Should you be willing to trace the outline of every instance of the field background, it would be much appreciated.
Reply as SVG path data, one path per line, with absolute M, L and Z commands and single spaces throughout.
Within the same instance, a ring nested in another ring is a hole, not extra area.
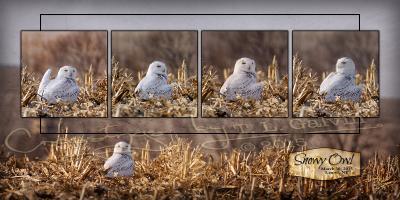
M 202 67 L 212 65 L 217 70 L 217 74 L 221 82 L 225 81 L 223 74 L 223 69 L 226 68 L 233 72 L 233 70 L 236 60 L 242 57 L 247 57 L 256 61 L 256 71 L 267 71 L 267 66 L 272 63 L 273 56 L 275 55 L 278 63 L 280 76 L 287 74 L 288 54 L 288 38 L 287 31 L 202 31 Z
M 303 60 L 303 64 L 311 68 L 320 75 L 324 72 L 334 72 L 337 59 L 344 57 L 349 57 L 355 62 L 356 68 L 356 72 L 365 75 L 366 70 L 371 63 L 372 59 L 374 59 L 379 73 L 379 31 L 293 31 L 293 55 L 298 55 Z
M 157 60 L 166 63 L 168 73 L 176 74 L 184 59 L 187 65 L 187 70 L 188 76 L 197 75 L 197 31 L 112 31 L 112 54 L 120 64 L 121 67 L 125 67 L 131 70 L 135 76 L 138 71 L 146 72 L 150 63 Z
M 103 31 L 72 31 L 23 31 L 22 34 L 21 50 L 22 64 L 24 66 L 28 66 L 28 70 L 37 74 L 41 77 L 49 67 L 52 69 L 52 76 L 55 76 L 59 68 L 65 65 L 70 65 L 76 67 L 78 71 L 78 77 L 83 77 L 84 72 L 88 71 L 91 64 L 95 79 L 106 74 L 107 66 L 107 32 Z

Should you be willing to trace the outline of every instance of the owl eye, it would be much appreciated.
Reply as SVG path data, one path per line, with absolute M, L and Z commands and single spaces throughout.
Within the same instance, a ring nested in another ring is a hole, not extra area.
M 246 64 L 246 62 L 242 62 L 242 64 Z
M 340 63 L 345 64 L 346 64 L 346 61 L 343 61 Z
M 162 66 L 158 65 L 156 66 L 159 68 Z
M 75 72 L 75 70 L 72 71 Z
M 68 70 L 66 69 L 64 69 L 64 72 L 68 72 Z

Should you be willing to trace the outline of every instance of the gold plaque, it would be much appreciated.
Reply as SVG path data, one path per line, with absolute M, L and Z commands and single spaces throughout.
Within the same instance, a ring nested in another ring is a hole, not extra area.
M 354 152 L 344 151 L 336 149 L 326 148 L 318 148 L 299 152 L 291 153 L 289 159 L 289 174 L 293 176 L 299 176 L 319 180 L 332 180 L 347 177 L 360 175 L 360 153 Z

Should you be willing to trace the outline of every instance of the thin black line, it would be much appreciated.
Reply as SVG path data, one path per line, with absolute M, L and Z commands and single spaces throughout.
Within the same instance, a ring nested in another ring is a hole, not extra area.
M 360 14 L 358 13 L 339 13 L 333 14 L 329 13 L 295 14 L 297 13 L 279 14 L 254 13 L 250 14 L 245 13 L 241 14 L 229 14 L 231 13 L 223 14 L 207 14 L 203 13 L 191 14 L 182 14 L 166 13 L 162 14 L 156 13 L 142 13 L 136 14 L 128 13 L 117 13 L 113 14 L 97 13 L 93 14 L 83 13 L 58 14 L 54 13 L 49 13 L 45 14 L 41 13 L 40 16 L 40 32 L 42 29 L 42 15 L 53 15 L 58 16 L 67 15 L 65 16 L 72 15 L 93 16 L 100 15 L 104 16 L 105 15 L 111 15 L 122 16 L 126 15 L 147 16 L 151 15 L 156 16 L 180 16 L 184 15 L 189 16 L 201 16 L 205 15 L 226 16 L 240 16 L 244 15 L 253 16 L 267 16 L 271 15 L 282 16 L 292 16 L 296 15 L 305 16 L 317 16 L 315 15 L 327 16 L 331 15 L 334 16 L 346 16 L 344 15 L 352 16 L 357 15 L 358 17 L 358 25 L 359 23 L 358 29 L 361 30 L 360 23 L 361 25 L 360 18 Z M 40 120 L 40 134 L 54 134 L 52 133 L 42 133 L 41 128 L 41 118 L 39 118 Z M 289 133 L 268 133 L 271 134 L 291 134 Z M 360 122 L 360 118 L 358 118 L 359 120 L 359 133 L 360 131 L 361 124 Z M 195 133 L 198 134 L 214 134 L 212 133 Z M 68 133 L 71 134 L 83 134 L 81 133 Z M 107 133 L 110 134 L 122 134 L 120 133 Z M 202 110 L 200 110 L 201 114 L 200 115 L 202 118 Z M 199 114 L 198 113 L 197 118 L 199 118 Z M 176 133 L 169 133 L 171 134 L 178 134 Z M 202 106 L 200 102 L 200 109 L 201 107 Z M 54 133 L 57 134 L 61 134 L 59 133 Z M 87 134 L 91 134 L 89 133 L 84 133 Z M 234 133 L 229 133 L 232 134 L 236 134 Z M 285 118 L 289 118 L 289 116 Z M 223 134 L 225 133 L 221 133 L 219 134 Z M 109 118 L 110 116 L 106 117 Z M 107 50 L 108 52 L 108 47 Z M 201 98 L 200 101 L 201 103 Z M 97 133 L 92 133 L 95 134 Z M 150 133 L 145 133 L 148 134 Z
M 191 15 L 197 16 L 206 15 L 218 15 L 216 16 L 230 15 L 234 16 L 235 15 L 248 15 L 250 16 L 254 15 L 258 16 L 265 15 L 361 15 L 358 13 L 285 13 L 287 14 L 279 13 L 67 13 L 63 14 L 57 13 L 43 13 L 40 15 L 118 15 L 142 15 L 147 16 L 145 15 L 166 16 L 170 16 Z

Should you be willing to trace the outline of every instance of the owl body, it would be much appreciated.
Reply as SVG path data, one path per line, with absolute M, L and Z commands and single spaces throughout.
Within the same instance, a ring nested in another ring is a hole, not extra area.
M 254 60 L 247 58 L 242 58 L 236 61 L 234 72 L 227 78 L 220 90 L 220 94 L 224 96 L 226 100 L 233 101 L 237 99 L 237 96 L 247 99 L 252 99 L 257 100 L 261 99 L 262 92 L 263 88 L 263 84 L 260 82 L 257 83 L 256 77 L 255 64 Z
M 143 100 L 154 99 L 164 98 L 165 99 L 170 99 L 172 95 L 172 88 L 167 82 L 167 70 L 165 64 L 159 61 L 155 61 L 149 65 L 149 67 L 145 77 L 138 84 L 135 89 L 135 93 L 138 97 L 138 98 Z
M 124 142 L 119 142 L 115 145 L 113 155 L 109 158 L 108 158 L 103 167 L 107 172 L 105 177 L 131 176 L 133 175 L 135 164 L 134 166 L 134 161 L 131 156 L 130 146 L 128 143 Z
M 324 100 L 328 102 L 332 102 L 336 101 L 336 97 L 340 97 L 341 100 L 359 101 L 361 96 L 362 91 L 362 87 L 355 85 L 355 66 L 353 61 L 349 58 L 346 57 L 338 59 L 336 66 L 336 71 L 329 74 L 323 81 L 320 86 L 319 93 L 320 95 L 324 95 Z
M 56 103 L 58 99 L 59 101 L 71 103 L 77 101 L 80 91 L 79 87 L 75 80 L 77 71 L 74 67 L 68 66 L 64 66 L 60 68 L 60 69 L 55 79 L 50 79 L 51 73 L 51 69 L 48 69 L 44 75 L 39 86 L 38 95 L 40 100 L 45 100 L 49 103 Z

